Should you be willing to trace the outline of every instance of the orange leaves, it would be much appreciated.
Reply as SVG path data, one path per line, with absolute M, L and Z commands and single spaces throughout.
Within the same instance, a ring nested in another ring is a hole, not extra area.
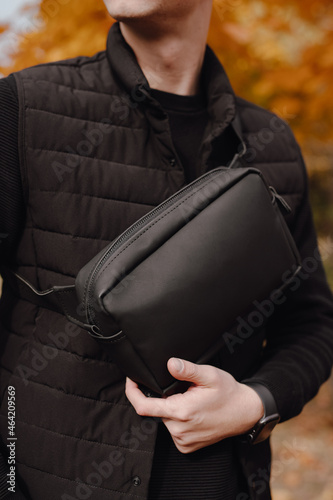
M 312 140 L 333 140 L 333 6 L 330 0 L 246 0 L 215 0 L 209 38 L 209 43 L 225 65 L 235 90 L 244 97 L 276 111 L 290 122 L 299 137 L 308 148 Z M 102 0 L 36 0 L 37 11 L 28 11 L 22 14 L 25 28 L 17 33 L 6 26 L 0 27 L 0 41 L 7 36 L 13 59 L 7 68 L 0 68 L 5 74 L 27 66 L 78 55 L 89 55 L 104 49 L 107 33 L 112 21 L 108 15 Z
M 105 8 L 102 0 L 35 0 L 35 4 L 39 5 L 38 12 L 33 15 L 22 12 L 21 16 L 28 28 L 19 32 L 11 31 L 10 34 L 13 40 L 16 39 L 15 48 L 11 47 L 12 57 L 12 64 L 7 68 L 1 68 L 4 73 L 41 63 L 82 55 L 91 55 L 105 47 L 106 35 L 111 24 L 111 20 Z
M 7 25 L 0 25 L 0 35 L 5 32 L 7 31 L 9 26 Z
M 313 147 L 318 152 L 317 142 L 333 141 L 333 6 L 331 0 L 255 0 L 237 0 L 237 5 L 231 8 L 232 0 L 216 0 L 217 8 L 214 9 L 210 37 L 210 42 L 226 66 L 233 85 L 242 96 L 271 109 L 290 122 L 298 138 L 310 155 Z M 332 160 L 325 156 L 325 164 L 332 169 Z M 224 2 L 226 5 L 223 11 L 223 23 L 219 14 Z

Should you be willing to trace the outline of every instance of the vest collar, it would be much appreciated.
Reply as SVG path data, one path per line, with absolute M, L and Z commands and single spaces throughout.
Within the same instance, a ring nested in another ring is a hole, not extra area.
M 210 166 L 210 161 L 215 147 L 226 128 L 230 126 L 236 135 L 238 144 L 226 164 L 234 163 L 236 159 L 242 156 L 246 152 L 246 147 L 241 135 L 241 129 L 237 121 L 235 95 L 223 67 L 211 49 L 207 45 L 202 72 L 202 79 L 210 120 L 207 125 L 198 159 L 197 173 L 201 176 Z M 107 42 L 107 56 L 111 70 L 127 95 L 133 108 L 141 107 L 155 132 L 166 158 L 177 157 L 177 153 L 174 148 L 168 124 L 167 115 L 157 100 L 153 98 L 149 84 L 139 65 L 132 49 L 126 42 L 123 37 L 118 23 L 115 23 L 110 29 Z
M 112 70 L 130 97 L 132 101 L 139 103 L 147 99 L 150 104 L 156 107 L 157 103 L 150 94 L 150 86 L 138 63 L 134 52 L 124 39 L 120 30 L 119 23 L 115 23 L 111 28 L 108 35 L 107 44 L 107 57 Z M 203 68 L 203 82 L 207 100 L 208 110 L 215 124 L 216 135 L 226 128 L 227 125 L 231 123 L 235 116 L 235 95 L 228 78 L 221 64 L 211 49 L 207 45 Z

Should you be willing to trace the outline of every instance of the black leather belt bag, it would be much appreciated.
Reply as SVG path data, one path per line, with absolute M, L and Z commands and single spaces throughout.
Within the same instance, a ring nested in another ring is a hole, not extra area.
M 168 359 L 174 356 L 200 363 L 206 362 L 223 345 L 223 334 L 234 326 L 236 319 L 254 308 L 254 302 L 267 298 L 274 290 L 284 288 L 289 282 L 283 278 L 288 274 L 290 281 L 300 268 L 299 255 L 280 210 L 280 205 L 289 208 L 281 197 L 267 185 L 260 171 L 252 168 L 229 169 L 221 167 L 207 173 L 178 192 L 136 222 L 79 271 L 74 287 L 54 287 L 40 293 L 21 277 L 16 275 L 20 290 L 33 301 L 45 306 L 45 300 L 55 308 L 64 312 L 70 320 L 83 326 L 109 353 L 125 374 L 137 382 L 160 394 L 168 394 L 175 390 L 175 381 L 168 372 L 166 365 Z

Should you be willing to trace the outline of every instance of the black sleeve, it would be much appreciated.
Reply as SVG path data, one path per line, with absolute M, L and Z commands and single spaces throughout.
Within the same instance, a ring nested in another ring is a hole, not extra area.
M 5 259 L 9 259 L 11 253 L 23 227 L 25 210 L 21 181 L 18 148 L 18 120 L 19 110 L 15 78 L 12 76 L 0 80 L 0 262 L 3 263 Z M 23 500 L 27 498 L 21 491 L 17 483 L 14 494 L 8 490 L 8 467 L 6 457 L 0 453 L 0 498 L 3 499 Z
M 21 232 L 23 227 L 25 212 L 23 195 L 19 163 L 18 142 L 18 121 L 19 111 L 16 82 L 13 75 L 0 80 L 0 254 L 1 262 L 10 256 Z
M 333 298 L 323 269 L 322 260 L 326 255 L 320 256 L 318 246 L 308 194 L 308 181 L 304 162 L 299 152 L 305 179 L 306 189 L 292 229 L 293 235 L 301 256 L 302 266 L 301 272 L 293 281 L 289 290 L 285 294 L 285 301 L 272 315 L 267 325 L 267 342 L 260 366 L 248 381 L 260 383 L 268 388 L 274 396 L 282 420 L 286 420 L 299 414 L 306 403 L 316 395 L 321 384 L 330 376 L 333 360 Z M 333 253 L 333 248 L 326 248 L 325 252 Z

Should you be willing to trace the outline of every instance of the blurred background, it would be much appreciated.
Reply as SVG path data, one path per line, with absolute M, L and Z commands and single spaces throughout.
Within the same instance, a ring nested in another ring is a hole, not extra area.
M 235 90 L 239 95 L 275 112 L 290 124 L 301 146 L 307 165 L 310 182 L 310 191 L 320 247 L 330 283 L 333 289 L 333 5 L 331 0 L 215 0 L 209 39 L 209 43 L 224 65 Z M 0 77 L 32 65 L 82 55 L 91 55 L 105 47 L 106 35 L 112 22 L 101 0 L 12 0 L 0 4 Z M 308 404 L 301 415 L 289 422 L 279 425 L 273 437 L 272 487 L 274 500 L 333 500 L 333 379 L 324 385 L 315 399 Z

